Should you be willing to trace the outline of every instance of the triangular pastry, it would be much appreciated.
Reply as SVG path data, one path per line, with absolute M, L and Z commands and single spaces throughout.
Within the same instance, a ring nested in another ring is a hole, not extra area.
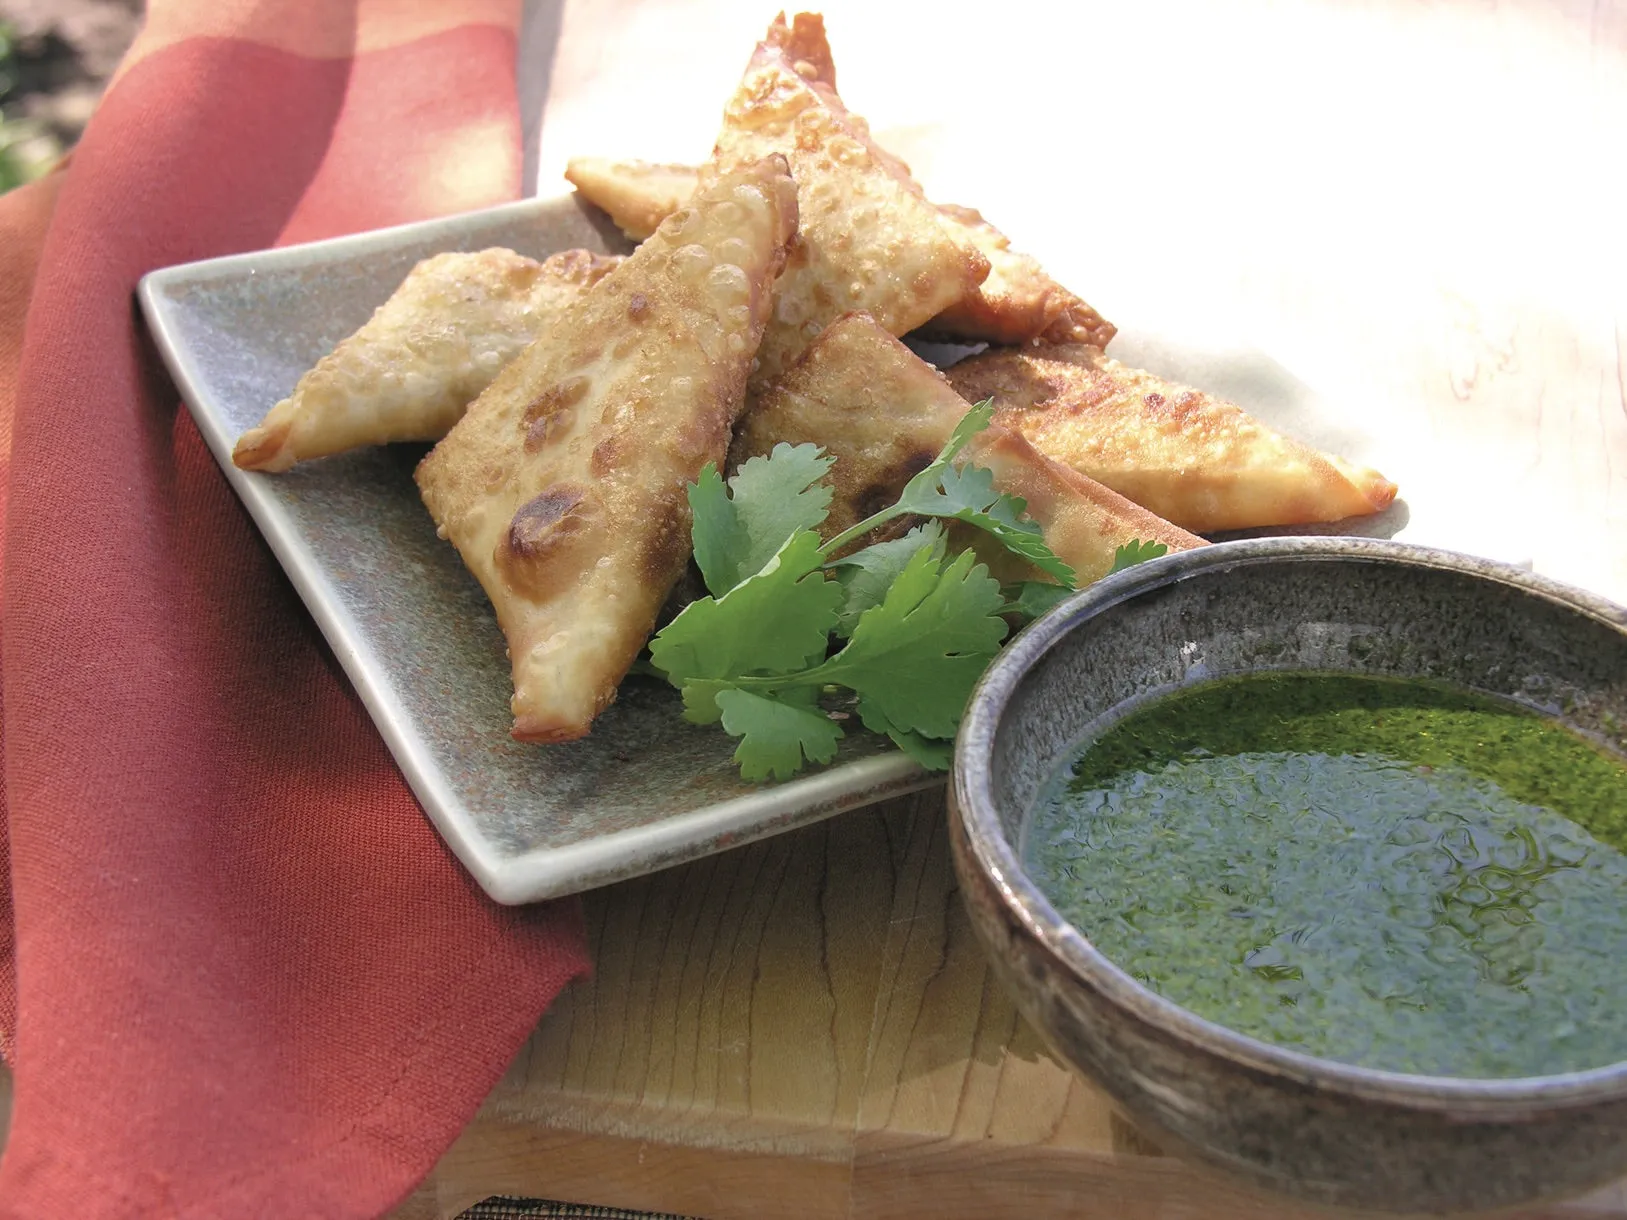
M 990 262 L 990 274 L 977 288 L 933 319 L 928 328 L 931 332 L 1000 344 L 1021 344 L 1038 339 L 1091 342 L 1104 347 L 1117 329 L 1082 300 L 1049 277 L 1035 258 L 1011 248 L 1010 240 L 974 209 L 945 204 L 938 208 L 957 235 L 975 245 Z
M 780 443 L 816 443 L 837 458 L 828 478 L 833 488 L 830 514 L 821 531 L 829 538 L 895 501 L 905 483 L 934 458 L 970 406 L 941 375 L 862 312 L 841 317 L 824 331 L 775 385 L 758 395 L 737 428 L 729 459 L 734 467 Z M 1017 434 L 996 424 L 972 438 L 966 459 L 993 472 L 995 489 L 1023 497 L 1051 549 L 1075 570 L 1080 585 L 1106 574 L 1117 548 L 1132 540 L 1163 543 L 1173 551 L 1203 545 L 1201 540 L 1074 471 L 1043 456 Z M 1005 579 L 1032 578 L 1039 574 L 1011 563 L 996 574 Z
M 282 472 L 298 461 L 389 442 L 438 440 L 456 423 L 461 414 L 552 317 L 579 298 L 621 260 L 580 250 L 564 251 L 540 263 L 504 248 L 441 254 L 420 262 L 372 318 L 300 379 L 291 395 L 274 406 L 261 424 L 245 433 L 234 448 L 233 462 L 241 468 Z
M 427 508 L 489 595 L 508 642 L 514 682 L 514 738 L 560 742 L 585 735 L 644 644 L 691 551 L 686 487 L 709 461 L 722 465 L 751 365 L 771 309 L 771 288 L 796 229 L 796 192 L 782 159 L 776 157 L 714 180 L 512 362 L 420 466 L 416 476 Z
M 699 173 L 695 166 L 579 156 L 568 161 L 565 177 L 586 199 L 606 212 L 627 237 L 636 242 L 646 239 L 668 215 L 686 205 L 696 189 Z
M 779 16 L 755 51 L 740 86 L 728 104 L 711 163 L 701 171 L 703 181 L 708 174 L 777 153 L 786 156 L 797 184 L 800 221 L 799 240 L 776 290 L 775 316 L 763 340 L 753 386 L 760 386 L 780 373 L 827 324 L 848 310 L 865 309 L 889 332 L 900 335 L 921 325 L 975 288 L 989 272 L 988 261 L 969 243 L 957 242 L 901 163 L 873 145 L 866 122 L 849 112 L 837 94 L 821 17 L 803 13 L 790 26 Z
M 1009 239 L 973 209 L 935 204 L 941 221 L 962 244 L 974 246 L 989 262 L 989 273 L 982 283 L 926 323 L 923 329 L 936 335 L 1006 344 L 1032 342 L 1087 342 L 1104 347 L 1117 331 L 1090 306 L 1049 277 L 1034 257 L 1012 249 Z M 586 157 L 571 160 L 565 175 L 585 199 L 604 210 L 632 240 L 642 240 L 664 216 L 680 207 L 693 191 L 700 171 L 688 166 Z
M 1229 402 L 1118 363 L 1090 345 L 1064 345 L 1021 350 L 991 351 L 956 364 L 948 373 L 950 382 L 968 401 L 994 397 L 997 421 L 1025 436 L 1037 449 L 1102 483 L 1174 523 L 1195 533 L 1331 521 L 1378 512 L 1393 502 L 1397 488 L 1374 469 L 1360 467 L 1280 435 Z
M 981 254 L 989 262 L 989 275 L 922 326 L 933 333 L 996 343 L 1053 342 L 1090 342 L 1104 347 L 1117 330 L 1084 301 L 1050 278 L 1035 258 L 1012 249 L 1008 238 L 974 209 L 950 204 L 934 204 L 941 222 L 958 243 Z M 792 51 L 799 74 L 834 93 L 837 84 L 833 59 L 823 32 L 822 19 L 803 14 L 795 18 Z M 851 117 L 876 157 L 897 178 L 908 183 L 925 199 L 907 163 L 871 138 L 867 122 L 857 115 Z

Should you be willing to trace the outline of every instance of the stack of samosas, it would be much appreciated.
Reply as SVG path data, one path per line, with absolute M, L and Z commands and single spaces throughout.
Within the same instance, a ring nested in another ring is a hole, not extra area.
M 1115 328 L 971 208 L 931 202 L 904 162 L 875 143 L 865 121 L 843 105 L 821 17 L 804 13 L 771 25 L 727 107 L 711 159 L 699 167 L 579 158 L 566 177 L 639 245 L 625 258 L 568 250 L 539 263 L 506 250 L 441 255 L 421 263 L 367 324 L 324 359 L 236 445 L 237 465 L 269 472 L 358 446 L 408 440 L 437 442 L 415 476 L 430 513 L 489 595 L 510 648 L 515 738 L 563 742 L 586 734 L 643 648 L 690 558 L 687 487 L 709 462 L 728 470 L 782 442 L 818 444 L 836 457 L 828 538 L 887 505 L 943 445 L 971 403 L 993 398 L 996 422 L 974 439 L 965 459 L 992 471 L 996 489 L 1022 498 L 1050 547 L 1085 583 L 1108 572 L 1117 549 L 1136 539 L 1176 550 L 1203 545 L 1203 532 L 1338 520 L 1386 508 L 1397 489 L 1380 475 L 1277 434 L 1229 402 L 1122 365 L 1104 354 Z M 989 347 L 941 373 L 898 340 L 909 333 Z M 1005 553 L 985 557 L 1003 581 L 1039 577 Z

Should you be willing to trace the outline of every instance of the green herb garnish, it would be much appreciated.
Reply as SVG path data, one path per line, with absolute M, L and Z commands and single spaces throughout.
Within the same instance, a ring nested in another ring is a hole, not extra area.
M 847 529 L 831 541 L 827 549 L 834 554 L 881 525 L 902 516 L 913 515 L 964 521 L 991 534 L 1012 552 L 1028 560 L 1060 582 L 1071 585 L 1075 576 L 1071 568 L 1052 553 L 1044 542 L 1038 524 L 1023 518 L 1026 501 L 993 491 L 991 471 L 971 465 L 958 469 L 952 464 L 971 437 L 988 426 L 993 416 L 992 398 L 976 404 L 959 423 L 937 458 L 907 483 L 896 503 Z
M 1051 609 L 1074 591 L 1070 586 L 1037 581 L 1026 581 L 1007 590 L 1008 609 L 1025 620 L 1036 619 Z
M 688 490 L 695 557 L 710 594 L 690 604 L 650 642 L 650 666 L 682 692 L 687 720 L 717 725 L 741 740 L 734 756 L 746 780 L 787 779 L 807 763 L 832 760 L 844 731 L 820 700 L 845 693 L 861 722 L 929 769 L 947 770 L 955 734 L 972 689 L 1007 634 L 1006 614 L 1034 618 L 1073 590 L 1074 572 L 1051 552 L 1021 499 L 995 492 L 989 470 L 955 463 L 968 441 L 991 421 L 990 401 L 970 409 L 935 460 L 906 485 L 897 502 L 823 543 L 816 531 L 828 515 L 831 492 L 822 480 L 835 460 L 813 445 L 777 445 L 769 455 L 748 460 L 727 484 L 710 463 Z M 941 520 L 964 520 L 1061 583 L 1031 581 L 1004 592 L 969 548 L 950 555 Z M 906 515 L 934 518 L 903 535 L 842 554 L 876 527 Z M 1166 552 L 1163 544 L 1133 542 L 1117 551 L 1114 570 Z
M 1111 575 L 1142 562 L 1163 556 L 1169 551 L 1167 545 L 1160 542 L 1134 539 L 1116 549 L 1113 563 L 1107 575 Z
M 944 770 L 969 693 L 1008 632 L 1002 614 L 1015 608 L 970 549 L 950 555 L 942 526 L 931 520 L 902 536 L 843 555 L 842 551 L 880 525 L 905 515 L 961 520 L 978 527 L 1070 588 L 1074 574 L 1047 547 L 1021 500 L 994 492 L 989 471 L 953 464 L 968 440 L 988 424 L 992 409 L 986 402 L 968 412 L 936 459 L 907 484 L 897 503 L 823 544 L 815 531 L 827 516 L 831 490 L 820 482 L 834 460 L 812 445 L 778 445 L 769 456 L 751 459 L 726 484 L 710 464 L 689 491 L 695 555 L 710 594 L 689 605 L 650 642 L 651 665 L 683 693 L 686 717 L 696 723 L 717 723 L 741 741 L 734 756 L 745 779 L 789 778 L 806 763 L 832 760 L 844 728 L 822 708 L 820 698 L 847 692 L 864 727 L 884 734 L 923 766 Z

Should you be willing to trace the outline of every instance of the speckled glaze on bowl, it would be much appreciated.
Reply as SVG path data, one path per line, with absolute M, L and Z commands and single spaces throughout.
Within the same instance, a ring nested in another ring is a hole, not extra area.
M 1471 1080 L 1402 1075 L 1335 1063 L 1258 1041 L 1198 1017 L 1136 983 L 1065 922 L 1020 867 L 1020 836 L 1037 788 L 1092 721 L 1125 701 L 1205 677 L 1262 669 L 1317 669 L 1439 679 L 1521 700 L 1627 751 L 1627 609 L 1515 569 L 1447 552 L 1367 539 L 1279 538 L 1226 543 L 1142 564 L 1073 596 L 1015 640 L 984 676 L 961 728 L 952 783 L 951 845 L 965 903 L 997 969 L 1025 1014 L 1063 1060 L 1101 1085 L 1138 1121 L 1186 1151 L 1267 1187 L 1329 1204 L 1398 1211 L 1487 1210 L 1574 1193 L 1627 1173 L 1627 1062 L 1567 1075 L 1505 1080 Z

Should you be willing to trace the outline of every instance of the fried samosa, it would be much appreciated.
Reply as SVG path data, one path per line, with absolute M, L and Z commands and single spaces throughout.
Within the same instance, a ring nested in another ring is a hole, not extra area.
M 1034 257 L 1012 249 L 1009 238 L 973 209 L 944 204 L 938 206 L 947 223 L 982 252 L 990 262 L 990 273 L 980 286 L 932 320 L 927 329 L 934 333 L 1001 344 L 1023 344 L 1043 337 L 1047 341 L 1083 341 L 1105 346 L 1117 330 L 1091 307 L 1048 276 Z
M 685 488 L 709 461 L 722 465 L 752 362 L 771 311 L 772 289 L 796 229 L 796 192 L 783 158 L 774 157 L 715 179 L 513 361 L 418 468 L 417 481 L 431 515 L 487 591 L 508 642 L 514 682 L 514 738 L 537 742 L 564 741 L 585 735 L 652 632 L 658 611 L 690 557 L 689 514 Z
M 580 250 L 564 251 L 540 263 L 504 248 L 441 254 L 418 263 L 372 318 L 300 379 L 291 395 L 274 406 L 261 424 L 245 433 L 234 446 L 233 463 L 246 470 L 285 471 L 298 461 L 389 442 L 438 440 L 450 430 L 468 406 L 551 318 L 580 297 L 621 260 Z
M 1117 330 L 1086 303 L 1050 278 L 1034 257 L 1012 249 L 1009 239 L 974 209 L 936 204 L 942 222 L 963 242 L 976 247 L 989 262 L 990 272 L 981 284 L 923 326 L 932 335 L 1005 344 L 1086 342 L 1104 347 Z M 588 201 L 603 209 L 630 238 L 641 241 L 665 215 L 678 208 L 693 192 L 699 171 L 688 166 L 653 164 L 636 160 L 614 161 L 597 158 L 576 158 L 569 163 L 565 176 Z
M 948 371 L 950 383 L 968 400 L 995 399 L 996 421 L 1026 437 L 1035 448 L 1194 533 L 1331 521 L 1379 512 L 1393 502 L 1397 487 L 1373 469 L 1357 466 L 1276 433 L 1230 402 L 1122 365 L 1086 344 L 990 352 L 962 361 Z
M 569 160 L 564 177 L 589 201 L 605 211 L 628 238 L 638 243 L 649 236 L 666 217 L 688 203 L 697 186 L 699 171 L 693 166 L 674 164 L 655 164 L 636 160 L 620 161 L 590 157 L 580 157 Z
M 788 26 L 781 14 L 758 46 L 737 91 L 728 104 L 713 156 L 700 178 L 776 153 L 786 156 L 797 184 L 800 221 L 798 244 L 776 289 L 775 313 L 759 351 L 754 389 L 776 377 L 828 323 L 848 310 L 865 309 L 889 332 L 900 335 L 921 325 L 974 289 L 989 274 L 988 260 L 970 243 L 957 242 L 902 165 L 872 144 L 866 122 L 848 112 L 834 88 L 834 71 L 820 16 L 803 13 Z
M 823 536 L 832 537 L 896 500 L 906 482 L 933 460 L 969 407 L 943 377 L 865 314 L 853 313 L 831 324 L 776 384 L 758 396 L 738 426 L 729 457 L 734 467 L 780 443 L 816 443 L 838 458 L 828 477 L 834 492 Z M 1117 548 L 1134 539 L 1162 542 L 1174 551 L 1202 545 L 1203 541 L 1034 450 L 1021 436 L 995 424 L 974 437 L 967 450 L 968 460 L 992 470 L 995 489 L 1023 497 L 1051 549 L 1074 569 L 1081 584 L 1106 574 Z M 997 573 L 1004 579 L 1036 579 L 1040 574 L 1013 560 Z

